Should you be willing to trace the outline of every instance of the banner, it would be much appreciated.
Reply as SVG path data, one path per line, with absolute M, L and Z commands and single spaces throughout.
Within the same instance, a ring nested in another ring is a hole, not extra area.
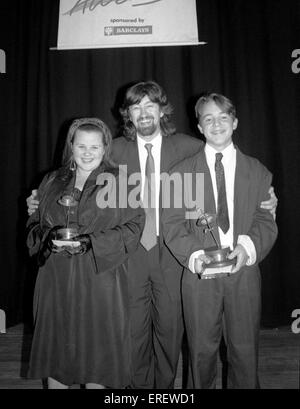
M 58 49 L 66 49 L 124 47 L 159 46 L 170 45 L 186 45 L 199 44 L 196 8 L 196 0 L 60 0 L 59 24 L 58 33 Z

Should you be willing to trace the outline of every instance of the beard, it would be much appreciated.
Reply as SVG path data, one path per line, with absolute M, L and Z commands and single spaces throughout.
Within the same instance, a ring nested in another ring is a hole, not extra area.
M 138 123 L 136 128 L 138 133 L 142 136 L 149 136 L 155 133 L 157 130 L 159 126 L 159 125 L 154 122 L 154 118 L 152 117 L 147 117 L 138 120 Z M 149 121 L 149 124 L 143 124 L 142 121 L 145 120 Z

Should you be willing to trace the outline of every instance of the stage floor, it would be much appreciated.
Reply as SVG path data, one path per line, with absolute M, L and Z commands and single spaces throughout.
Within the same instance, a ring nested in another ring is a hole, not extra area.
M 289 326 L 271 329 L 262 329 L 260 333 L 260 347 L 259 376 L 261 389 L 300 389 L 300 334 L 293 334 Z M 42 382 L 40 381 L 26 379 L 32 334 L 21 324 L 14 327 L 8 328 L 6 334 L 0 334 L 0 389 L 42 389 Z M 184 376 L 183 365 L 185 353 L 183 349 L 178 368 L 175 386 L 176 389 L 181 389 Z M 222 366 L 219 360 L 218 369 L 218 379 L 217 388 L 221 388 L 222 384 Z M 77 384 L 71 388 L 80 388 Z

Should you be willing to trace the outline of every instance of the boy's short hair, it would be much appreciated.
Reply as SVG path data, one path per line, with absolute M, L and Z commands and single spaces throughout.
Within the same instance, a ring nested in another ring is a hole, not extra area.
M 202 107 L 209 102 L 214 102 L 218 107 L 231 116 L 232 116 L 234 120 L 236 117 L 236 109 L 231 100 L 223 95 L 215 93 L 209 93 L 202 95 L 198 100 L 195 106 L 195 113 L 198 120 L 199 122 L 201 115 Z

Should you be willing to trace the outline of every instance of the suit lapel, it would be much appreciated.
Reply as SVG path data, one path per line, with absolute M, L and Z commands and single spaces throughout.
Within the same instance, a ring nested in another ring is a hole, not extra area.
M 167 172 L 170 170 L 172 162 L 176 156 L 175 155 L 175 149 L 174 145 L 171 140 L 170 136 L 162 136 L 161 152 L 160 163 L 160 174 Z M 159 206 L 159 232 L 160 230 L 159 238 L 160 244 L 160 248 L 161 250 L 163 245 L 162 224 L 162 178 L 160 182 Z
M 172 136 L 163 136 L 162 139 L 161 153 L 160 166 L 160 171 L 161 173 L 169 171 L 173 164 L 175 164 L 177 156 L 178 156 L 176 153 L 176 149 L 174 144 L 172 141 Z
M 207 164 L 206 158 L 204 150 L 200 151 L 197 157 L 196 169 L 193 170 L 193 172 L 202 173 L 204 174 L 204 211 L 207 213 L 215 213 L 216 211 L 215 201 L 214 198 L 212 182 L 210 173 L 209 168 Z
M 213 190 L 212 181 L 210 172 L 209 168 L 207 164 L 206 157 L 204 150 L 202 150 L 199 155 L 199 161 L 198 165 L 201 170 L 204 174 L 204 204 L 205 212 L 208 213 L 216 213 L 216 207 Z
M 247 214 L 248 205 L 249 201 L 249 185 L 250 181 L 249 176 L 249 169 L 247 165 L 247 162 L 244 157 L 240 150 L 236 147 L 237 152 L 236 155 L 236 168 L 235 172 L 234 195 L 234 245 L 236 245 L 237 238 L 239 234 L 244 231 L 243 221 L 244 217 L 243 215 Z
M 124 151 L 122 155 L 123 158 L 122 163 L 128 164 L 127 165 L 127 171 L 129 175 L 136 172 L 140 172 L 140 166 L 138 149 L 137 142 L 135 141 L 128 141 L 128 143 L 126 143 L 124 147 Z

